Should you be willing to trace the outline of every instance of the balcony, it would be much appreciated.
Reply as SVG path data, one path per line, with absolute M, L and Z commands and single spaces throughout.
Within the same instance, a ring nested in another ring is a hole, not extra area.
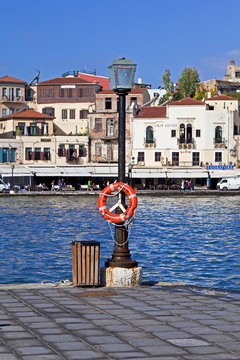
M 0 98 L 0 102 L 3 103 L 20 103 L 25 102 L 25 97 L 21 96 L 11 96 L 13 97 L 5 96 L 1 96 Z
M 194 149 L 195 147 L 195 142 L 193 138 L 187 138 L 189 139 L 182 138 L 178 138 L 177 140 L 178 144 L 178 148 L 181 149 Z
M 214 148 L 225 148 L 226 144 L 226 142 L 225 138 L 218 137 L 217 139 L 216 137 L 214 138 L 213 139 Z
M 144 147 L 147 148 L 155 148 L 156 146 L 156 140 L 155 138 L 149 139 L 144 138 Z

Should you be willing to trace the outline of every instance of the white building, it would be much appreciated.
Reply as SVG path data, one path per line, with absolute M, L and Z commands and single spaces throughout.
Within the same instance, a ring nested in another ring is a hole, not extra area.
M 152 183 L 156 185 L 159 183 L 159 179 L 169 178 L 173 179 L 186 178 L 204 179 L 209 176 L 214 177 L 221 177 L 225 174 L 222 170 L 233 167 L 236 169 L 238 165 L 237 152 L 237 143 L 234 135 L 238 136 L 240 124 L 240 120 L 238 108 L 238 100 L 225 96 L 219 97 L 209 99 L 205 103 L 189 98 L 184 99 L 172 102 L 163 107 L 143 107 L 133 119 L 133 143 L 132 162 L 135 163 L 132 173 L 133 177 L 137 177 L 141 170 L 142 183 L 147 183 L 146 179 L 150 178 Z M 213 171 L 209 168 L 220 167 L 222 172 Z

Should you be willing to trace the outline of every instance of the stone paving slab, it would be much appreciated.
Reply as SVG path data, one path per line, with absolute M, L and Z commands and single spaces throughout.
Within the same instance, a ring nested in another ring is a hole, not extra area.
M 200 294 L 188 289 L 181 290 L 172 288 L 142 286 L 137 288 L 127 289 L 114 289 L 110 290 L 104 288 L 86 289 L 69 286 L 62 286 L 31 284 L 0 286 L 0 360 L 32 360 L 117 359 L 133 359 L 188 360 L 240 360 L 240 293 L 220 293 L 204 290 Z

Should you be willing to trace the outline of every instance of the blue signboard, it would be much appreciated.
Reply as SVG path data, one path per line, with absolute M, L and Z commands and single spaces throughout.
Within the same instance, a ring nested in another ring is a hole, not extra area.
M 205 167 L 207 168 L 205 169 L 210 170 L 230 170 L 228 169 L 232 170 L 234 169 L 234 165 L 210 165 Z

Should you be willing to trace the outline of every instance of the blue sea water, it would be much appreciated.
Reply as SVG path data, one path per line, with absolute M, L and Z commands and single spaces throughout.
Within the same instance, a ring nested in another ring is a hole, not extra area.
M 181 282 L 191 285 L 215 287 L 225 289 L 240 290 L 240 196 L 234 197 L 172 197 L 168 198 L 140 196 L 135 221 L 129 236 L 129 246 L 133 259 L 137 260 L 143 268 L 143 280 Z M 99 214 L 97 206 L 97 197 L 92 196 L 67 197 L 0 197 L 0 283 L 21 283 L 49 281 L 53 282 L 72 278 L 71 249 L 71 241 L 95 240 L 100 241 L 100 259 L 101 265 L 111 256 L 114 244 L 108 224 Z

